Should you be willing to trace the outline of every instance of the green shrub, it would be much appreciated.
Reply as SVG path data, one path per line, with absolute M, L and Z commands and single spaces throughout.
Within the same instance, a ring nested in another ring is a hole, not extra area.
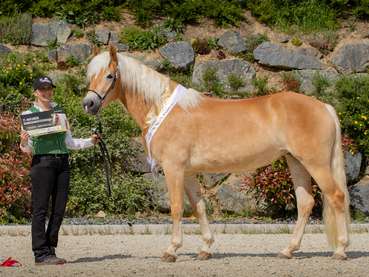
M 315 88 L 315 92 L 313 92 L 317 95 L 321 95 L 326 94 L 326 91 L 330 84 L 329 80 L 317 72 L 314 74 L 312 82 Z
M 318 0 L 305 0 L 301 1 L 287 0 L 259 0 L 255 1 L 249 1 L 247 5 L 251 10 L 253 14 L 259 18 L 263 22 L 275 25 L 286 31 L 292 31 L 294 26 L 295 27 L 304 32 L 312 32 L 324 29 L 334 29 L 337 27 L 336 14 L 335 10 L 326 3 Z
M 20 111 L 21 105 L 24 101 L 32 96 L 32 85 L 34 78 L 41 75 L 49 69 L 51 64 L 45 63 L 41 54 L 23 54 L 11 53 L 3 57 L 0 58 L 0 101 L 8 110 L 16 113 Z
M 228 82 L 232 90 L 236 92 L 242 87 L 246 84 L 245 83 L 241 77 L 235 74 L 230 74 L 228 77 Z
M 338 103 L 337 107 L 343 131 L 346 134 L 354 140 L 358 146 L 360 151 L 364 153 L 368 158 L 369 154 L 369 111 L 368 107 L 369 103 L 369 77 L 363 76 L 364 77 L 358 76 L 345 76 L 336 82 L 336 91 L 338 99 Z
M 256 78 L 252 80 L 252 85 L 253 85 L 255 89 L 254 91 L 254 95 L 259 96 L 265 95 L 269 94 L 268 82 L 268 78 L 267 77 L 264 77 L 260 78 Z
M 238 55 L 239 57 L 244 59 L 252 63 L 255 61 L 253 54 L 253 51 L 262 43 L 266 41 L 269 41 L 269 38 L 264 34 L 258 34 L 249 36 L 245 39 L 246 47 L 247 51 Z
M 168 16 L 170 19 L 170 23 L 175 29 L 186 24 L 190 24 L 197 23 L 202 18 L 208 18 L 213 19 L 215 23 L 219 26 L 234 25 L 238 25 L 240 21 L 244 19 L 240 5 L 238 1 L 214 0 L 187 0 L 183 1 L 177 0 L 171 0 L 167 1 L 161 0 L 152 0 L 144 1 L 128 0 L 128 6 L 134 13 L 137 23 L 142 26 L 147 27 L 153 19 L 164 16 Z
M 297 37 L 293 37 L 291 40 L 292 45 L 297 46 L 297 47 L 302 45 L 304 43 Z
M 73 37 L 74 36 L 77 38 L 82 38 L 84 36 L 84 32 L 80 29 L 78 28 L 76 28 L 72 30 Z
M 125 27 L 122 31 L 120 35 L 120 40 L 128 45 L 130 49 L 135 50 L 149 50 L 157 48 L 165 44 L 167 41 L 166 37 L 163 34 L 160 27 L 154 27 L 151 29 L 146 31 L 138 27 L 133 26 L 131 27 Z
M 224 92 L 223 86 L 219 80 L 216 74 L 216 69 L 209 67 L 204 72 L 202 77 L 204 82 L 205 90 L 209 92 L 211 92 L 218 96 L 222 96 Z
M 12 45 L 30 44 L 32 29 L 31 31 L 32 25 L 32 19 L 31 15 L 27 14 L 16 14 L 10 17 L 0 17 L 0 42 L 14 44 Z

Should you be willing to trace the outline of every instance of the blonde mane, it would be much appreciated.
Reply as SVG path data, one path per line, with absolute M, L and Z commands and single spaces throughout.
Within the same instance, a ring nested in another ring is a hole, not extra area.
M 118 66 L 123 87 L 134 93 L 142 95 L 145 100 L 156 105 L 160 105 L 161 97 L 166 91 L 170 83 L 170 78 L 162 74 L 161 74 L 131 57 L 118 53 Z M 87 68 L 87 81 L 90 81 L 93 76 L 98 74 L 103 69 L 109 68 L 108 67 L 110 60 L 109 52 L 103 52 L 92 59 Z M 195 90 L 191 89 L 188 89 L 185 97 L 182 98 L 178 103 L 181 107 L 185 109 L 197 106 L 201 99 L 201 94 Z

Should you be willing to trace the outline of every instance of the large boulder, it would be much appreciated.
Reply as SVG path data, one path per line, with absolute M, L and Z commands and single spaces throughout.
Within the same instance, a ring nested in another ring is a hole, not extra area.
M 151 194 L 152 200 L 156 206 L 159 212 L 168 213 L 170 212 L 170 206 L 169 195 L 167 187 L 165 180 L 165 176 L 160 174 L 160 175 L 156 177 L 151 173 L 147 173 L 142 176 L 151 183 Z M 192 209 L 189 201 L 187 197 L 187 195 L 185 195 L 184 202 L 184 215 L 188 215 L 192 213 Z
M 60 20 L 61 21 L 54 21 L 50 23 L 49 24 L 50 31 L 52 35 L 56 35 L 55 36 L 57 43 L 63 44 L 67 42 L 68 38 L 71 36 L 72 32 L 72 31 L 68 24 L 64 21 Z
M 363 40 L 357 42 L 344 44 L 333 52 L 332 56 L 331 61 L 335 66 L 339 72 L 347 74 L 351 73 L 360 72 L 366 72 L 369 66 L 369 40 Z
M 326 80 L 328 84 L 327 83 L 328 87 L 333 88 L 335 83 L 339 78 L 339 75 L 336 70 L 332 68 L 327 68 L 329 69 L 319 70 L 313 70 L 309 69 L 303 70 L 298 70 L 294 71 L 295 75 L 299 79 L 300 83 L 300 90 L 306 94 L 311 95 L 309 94 L 313 94 L 316 90 L 316 87 L 313 82 L 316 82 L 317 78 L 322 78 Z
M 254 58 L 261 64 L 271 67 L 286 69 L 323 69 L 324 65 L 320 61 L 318 58 L 313 55 L 309 54 L 300 50 L 295 50 L 287 48 L 281 45 L 268 42 L 262 42 L 253 52 Z
M 219 39 L 217 44 L 228 51 L 233 54 L 237 54 L 243 52 L 247 50 L 245 41 L 243 40 L 238 32 L 232 31 L 226 31 Z
M 252 82 L 256 75 L 255 70 L 251 64 L 246 61 L 238 59 L 230 59 L 228 60 L 212 60 L 201 62 L 195 64 L 193 72 L 192 79 L 193 84 L 199 87 L 204 87 L 205 83 L 203 78 L 205 73 L 209 70 L 215 70 L 216 77 L 218 81 L 222 84 L 225 92 L 231 92 L 233 91 L 229 82 L 229 76 L 234 75 L 241 79 L 245 85 L 237 90 L 242 91 L 250 91 L 253 89 Z
M 132 152 L 132 155 L 129 155 L 127 158 L 126 170 L 128 170 L 132 172 L 141 173 L 147 173 L 151 172 L 150 168 L 147 161 L 147 157 L 144 146 L 143 146 L 141 137 L 135 137 L 137 138 L 132 138 L 130 142 L 130 148 Z
M 89 56 L 90 56 L 92 52 L 92 48 L 89 44 L 85 43 L 79 43 L 75 44 L 67 44 L 60 46 L 57 50 L 57 55 L 58 63 L 65 63 L 71 56 L 77 60 L 77 61 L 82 62 L 86 61 Z
M 361 167 L 362 157 L 362 153 L 358 152 L 354 154 L 348 151 L 344 151 L 345 164 L 345 168 L 347 180 L 349 183 L 357 180 L 359 177 Z
M 362 179 L 356 184 L 350 187 L 350 202 L 353 207 L 358 210 L 369 216 L 369 176 L 366 176 Z
M 57 42 L 62 44 L 65 43 L 71 34 L 71 30 L 68 24 L 64 21 L 53 21 L 49 23 L 36 23 L 32 24 L 32 29 L 31 44 L 35 46 L 47 46 L 50 44 Z
M 174 68 L 182 70 L 185 70 L 189 68 L 189 66 L 193 64 L 195 58 L 195 54 L 193 49 L 190 43 L 184 41 L 181 41 L 177 42 L 172 42 L 168 43 L 159 49 L 159 51 L 163 58 L 167 59 Z
M 56 34 L 51 31 L 50 26 L 48 23 L 35 23 L 33 24 L 32 25 L 32 29 L 31 44 L 35 46 L 48 46 L 48 44 L 53 43 L 56 41 Z
M 105 45 L 107 45 L 109 41 L 110 35 L 110 30 L 109 30 L 105 28 L 98 28 L 95 30 L 95 34 L 97 41 Z
M 243 189 L 242 191 L 242 186 L 247 175 L 248 174 L 231 174 L 228 179 L 224 182 L 218 190 L 216 196 L 218 200 L 218 204 L 220 205 L 220 209 L 224 212 L 228 212 L 240 214 L 244 213 L 253 212 L 257 211 L 257 204 L 255 199 L 252 195 L 247 193 Z

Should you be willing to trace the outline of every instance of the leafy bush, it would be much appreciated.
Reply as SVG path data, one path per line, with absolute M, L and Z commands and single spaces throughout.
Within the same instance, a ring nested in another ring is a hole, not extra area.
M 228 82 L 230 86 L 233 91 L 238 91 L 239 89 L 245 85 L 245 83 L 242 78 L 238 76 L 235 74 L 230 74 L 228 77 Z
M 202 77 L 204 82 L 205 90 L 209 92 L 211 92 L 218 96 L 222 96 L 223 94 L 223 86 L 219 80 L 216 74 L 216 69 L 209 67 L 204 72 Z
M 263 77 L 261 78 L 256 78 L 252 80 L 252 85 L 253 85 L 255 89 L 254 91 L 254 95 L 259 96 L 265 95 L 269 94 L 270 90 L 268 87 L 268 79 L 267 77 Z
M 32 93 L 32 85 L 34 78 L 44 74 L 43 73 L 50 68 L 50 65 L 42 63 L 44 58 L 42 54 L 21 54 L 11 53 L 6 56 L 0 58 L 0 101 L 8 110 L 19 113 L 22 102 L 31 97 Z
M 168 41 L 158 26 L 146 31 L 138 27 L 133 26 L 131 27 L 125 27 L 122 31 L 120 35 L 120 40 L 128 45 L 130 49 L 137 50 L 149 50 L 157 48 L 163 45 Z
M 297 47 L 302 45 L 303 42 L 297 37 L 293 37 L 291 40 L 291 42 L 294 46 L 298 46 Z
M 270 165 L 257 170 L 253 178 L 246 178 L 245 182 L 246 186 L 246 190 L 252 192 L 256 195 L 258 204 L 264 207 L 264 213 L 273 217 L 289 217 L 297 214 L 296 198 L 295 195 L 292 181 L 286 160 L 284 158 L 274 162 Z M 316 201 L 314 214 L 317 210 L 320 215 L 321 203 L 320 191 L 315 183 L 313 185 L 313 195 Z
M 161 16 L 168 16 L 170 19 L 170 24 L 176 29 L 186 24 L 190 24 L 197 23 L 200 19 L 205 17 L 208 18 L 213 19 L 218 26 L 234 25 L 238 25 L 240 21 L 244 19 L 242 14 L 242 10 L 238 1 L 214 0 L 187 0 L 183 1 L 175 0 L 166 1 L 162 0 L 154 0 L 144 1 L 128 0 L 128 7 L 134 12 L 137 24 L 144 26 L 148 26 L 151 22 L 154 19 Z
M 30 187 L 28 175 L 30 160 L 29 156 L 21 153 L 18 147 L 19 141 L 19 120 L 14 115 L 7 113 L 1 113 L 0 122 L 0 224 L 13 223 L 23 223 L 25 218 L 29 218 L 30 214 Z
M 19 45 L 23 44 L 27 45 L 30 44 L 31 37 L 32 19 L 31 15 L 27 14 L 16 14 L 10 17 L 0 17 L 0 42 L 6 43 L 10 43 L 14 45 Z
M 263 22 L 278 26 L 279 27 L 284 30 L 289 31 L 293 30 L 293 27 L 297 27 L 304 32 L 312 32 L 323 29 L 335 29 L 337 26 L 336 17 L 337 15 L 334 9 L 329 7 L 327 3 L 321 1 L 315 0 L 293 1 L 295 0 L 259 0 L 255 1 L 248 1 L 247 5 L 251 10 L 253 14 L 259 18 Z
M 368 107 L 369 103 L 369 77 L 365 76 L 345 76 L 336 82 L 336 91 L 338 99 L 338 103 L 337 107 L 343 131 L 345 134 L 354 139 L 360 150 L 368 157 L 369 155 L 369 111 Z

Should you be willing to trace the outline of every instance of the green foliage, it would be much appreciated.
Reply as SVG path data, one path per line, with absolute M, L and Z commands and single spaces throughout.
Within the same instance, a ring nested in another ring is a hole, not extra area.
M 339 103 L 337 107 L 343 131 L 345 134 L 354 139 L 360 150 L 367 156 L 369 155 L 369 111 L 368 107 L 369 103 L 369 77 L 365 76 L 346 76 L 337 81 L 336 86 L 336 91 Z
M 49 69 L 50 69 L 50 64 L 45 64 L 43 55 L 39 54 L 23 54 L 12 53 L 0 58 L 0 101 L 9 111 L 18 112 L 20 111 L 21 105 L 24 101 L 32 96 L 32 89 L 31 89 L 34 78 L 41 75 Z
M 71 55 L 67 57 L 66 61 L 66 65 L 70 67 L 74 67 L 80 65 L 80 64 L 79 60 L 72 55 Z
M 269 38 L 264 34 L 255 34 L 257 35 L 252 35 L 248 36 L 245 40 L 247 52 L 239 54 L 240 57 L 250 62 L 254 62 L 254 60 L 253 51 L 262 43 L 266 41 L 269 41 Z
M 84 35 L 84 34 L 83 30 L 79 29 L 80 28 L 76 28 L 72 30 L 72 33 L 74 37 L 78 38 L 82 38 Z
M 325 94 L 327 89 L 330 85 L 330 84 L 329 80 L 317 72 L 313 77 L 313 78 L 312 82 L 315 88 L 315 94 L 317 95 L 321 95 Z
M 122 31 L 120 35 L 120 40 L 128 45 L 130 49 L 135 50 L 149 50 L 157 48 L 165 44 L 167 40 L 162 31 L 160 27 L 154 27 L 149 30 L 144 30 L 135 26 L 130 27 L 125 27 Z
M 256 78 L 252 80 L 252 84 L 255 88 L 254 93 L 254 95 L 259 96 L 265 95 L 269 94 L 270 90 L 268 87 L 268 78 L 266 77 L 262 77 L 260 78 Z
M 92 44 L 97 46 L 101 46 L 102 44 L 97 38 L 95 33 L 93 30 L 86 33 L 87 38 Z
M 223 86 L 219 80 L 216 73 L 216 69 L 209 67 L 204 72 L 202 77 L 204 82 L 205 88 L 206 91 L 211 92 L 218 96 L 222 96 L 224 91 L 223 90 Z
M 31 15 L 27 14 L 16 14 L 10 17 L 6 16 L 0 17 L 0 42 L 14 44 L 12 45 L 30 44 L 31 37 L 32 19 Z
M 228 82 L 232 90 L 236 92 L 242 87 L 246 84 L 245 83 L 241 77 L 235 74 L 230 74 L 228 77 Z
M 248 1 L 247 5 L 251 10 L 253 14 L 259 18 L 263 22 L 280 27 L 283 30 L 288 31 L 292 31 L 295 26 L 301 31 L 306 32 L 312 32 L 324 29 L 335 29 L 337 26 L 336 17 L 337 15 L 335 9 L 331 8 L 325 1 L 313 0 L 296 1 L 292 0 L 258 0 L 256 1 Z
M 150 183 L 142 177 L 137 177 L 126 174 L 122 174 L 119 167 L 115 168 L 113 172 L 112 187 L 112 197 L 109 199 L 104 186 L 104 174 L 99 166 L 94 167 L 89 167 L 89 174 L 86 174 L 86 169 L 82 171 L 78 168 L 73 168 L 71 179 L 71 185 L 69 200 L 67 206 L 67 214 L 72 217 L 95 214 L 101 210 L 111 214 L 127 215 L 131 215 L 138 211 L 143 212 L 149 212 L 155 210 L 155 203 L 152 202 L 152 197 Z
M 177 30 L 186 24 L 198 23 L 201 18 L 208 18 L 213 19 L 217 26 L 238 25 L 240 21 L 244 19 L 240 5 L 238 1 L 214 0 L 187 0 L 183 1 L 177 0 L 171 0 L 167 1 L 161 0 L 150 0 L 144 1 L 128 0 L 128 6 L 134 13 L 136 21 L 139 25 L 147 27 L 156 17 L 168 16 L 170 20 L 170 25 Z
M 291 40 L 292 45 L 297 46 L 297 47 L 302 45 L 302 41 L 297 37 L 293 37 Z

